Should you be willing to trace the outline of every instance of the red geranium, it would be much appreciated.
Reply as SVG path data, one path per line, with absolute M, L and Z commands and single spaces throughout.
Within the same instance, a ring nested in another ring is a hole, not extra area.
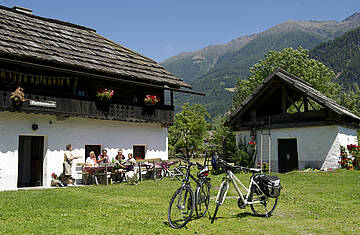
M 156 104 L 156 103 L 160 102 L 160 98 L 159 98 L 155 95 L 146 95 L 146 97 L 144 99 L 145 104 Z

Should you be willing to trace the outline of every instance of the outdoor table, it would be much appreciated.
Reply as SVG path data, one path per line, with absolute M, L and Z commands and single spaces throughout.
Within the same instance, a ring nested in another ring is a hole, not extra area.
M 156 171 L 155 170 L 155 164 L 157 161 L 161 161 L 161 158 L 155 158 L 151 159 L 140 159 L 135 161 L 138 162 L 139 166 L 139 173 L 140 181 L 142 181 L 141 165 L 143 162 L 145 165 L 145 162 L 152 162 L 154 167 L 153 174 L 153 178 L 155 178 Z
M 84 165 L 82 171 L 84 172 L 88 172 L 95 177 L 95 181 L 98 186 L 98 176 L 106 175 L 106 185 L 108 185 L 107 175 L 108 171 L 113 169 L 116 165 L 115 163 L 103 163 L 105 164 L 100 164 L 96 166 Z

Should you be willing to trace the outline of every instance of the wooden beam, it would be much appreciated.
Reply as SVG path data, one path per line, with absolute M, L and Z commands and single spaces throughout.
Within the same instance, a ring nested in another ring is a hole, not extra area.
M 205 94 L 204 93 L 196 92 L 197 91 L 184 90 L 176 88 L 166 87 L 162 85 L 157 85 L 144 82 L 140 82 L 126 79 L 124 79 L 114 76 L 99 75 L 99 74 L 90 73 L 77 70 L 69 69 L 62 68 L 48 65 L 45 65 L 28 62 L 16 60 L 5 58 L 0 58 L 0 61 L 8 63 L 20 65 L 32 68 L 36 68 L 59 72 L 74 75 L 86 77 L 92 77 L 98 79 L 112 81 L 112 82 L 125 83 L 135 85 L 155 88 L 159 89 L 175 91 L 177 92 L 193 94 L 198 95 L 205 96 Z
M 254 122 L 256 121 L 256 111 L 255 110 L 251 110 L 251 121 Z
M 312 109 L 312 110 L 317 111 L 317 108 L 316 110 L 311 101 L 311 99 L 307 100 L 310 101 L 307 103 L 309 103 Z M 314 102 L 315 102 L 315 101 L 314 100 Z M 319 103 L 319 105 L 320 105 L 320 104 Z
M 282 114 L 285 115 L 286 113 L 286 96 L 287 98 L 286 91 L 286 86 L 284 85 L 282 85 Z
M 304 110 L 306 113 L 308 110 L 308 101 L 307 96 L 303 96 Z
M 305 127 L 324 126 L 333 125 L 337 125 L 339 124 L 334 121 L 291 121 L 293 122 L 279 123 L 272 123 L 272 130 L 282 128 L 298 128 Z M 247 131 L 252 130 L 252 126 L 244 124 L 244 125 L 237 126 L 236 129 L 234 127 L 234 131 Z M 258 131 L 263 130 L 267 130 L 267 125 L 260 125 L 259 121 L 257 124 L 257 129 Z M 349 125 L 349 123 L 346 124 Z
M 171 105 L 172 106 L 174 106 L 174 98 L 173 91 L 170 91 Z
M 297 110 L 299 112 L 300 112 L 302 111 L 298 108 L 300 107 L 296 107 L 298 106 L 294 103 L 296 102 L 292 102 L 294 101 L 288 96 L 286 96 L 287 98 Z

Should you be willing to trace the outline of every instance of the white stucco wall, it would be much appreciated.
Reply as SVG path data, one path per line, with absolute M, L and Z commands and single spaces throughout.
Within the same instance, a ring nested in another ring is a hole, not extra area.
M 66 118 L 58 121 L 55 115 L 33 114 L 28 114 L 13 112 L 0 112 L 0 183 L 0 190 L 17 189 L 18 167 L 18 147 L 20 135 L 36 135 L 45 137 L 44 149 L 43 176 L 43 184 L 46 186 L 50 185 L 51 179 L 50 175 L 54 172 L 59 175 L 62 171 L 63 156 L 67 143 L 73 146 L 73 155 L 81 155 L 81 159 L 74 160 L 73 167 L 73 173 L 77 162 L 84 162 L 85 149 L 85 145 L 99 144 L 108 150 L 108 155 L 113 158 L 116 154 L 118 149 L 122 149 L 125 156 L 133 151 L 133 145 L 145 145 L 146 153 L 145 159 L 157 158 L 168 159 L 168 145 L 167 128 L 158 123 L 142 123 L 126 122 L 80 118 Z M 37 123 L 39 127 L 37 131 L 33 131 L 31 127 L 33 123 Z M 81 176 L 74 174 L 75 179 Z
M 357 144 L 357 136 L 356 129 L 353 129 L 335 125 L 333 126 L 310 127 L 296 128 L 271 129 L 271 167 L 273 171 L 278 171 L 278 139 L 297 139 L 297 145 L 299 168 L 300 169 L 308 167 L 325 169 L 334 168 L 338 168 L 339 166 L 338 162 L 340 153 L 340 145 L 345 146 L 349 144 Z M 241 140 L 247 144 L 250 140 L 250 132 L 248 131 L 237 132 L 236 139 L 238 144 Z M 260 138 L 262 131 L 257 131 L 257 155 L 259 161 L 260 155 L 261 143 Z M 263 156 L 263 160 L 268 162 L 268 155 L 266 152 Z M 264 133 L 268 133 L 268 131 L 264 131 Z

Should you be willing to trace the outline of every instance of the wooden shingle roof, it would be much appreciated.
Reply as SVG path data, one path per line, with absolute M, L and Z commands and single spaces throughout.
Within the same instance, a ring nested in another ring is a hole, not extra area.
M 91 73 L 98 73 L 107 74 L 114 77 L 122 77 L 133 81 L 156 84 L 167 85 L 170 87 L 182 87 L 191 88 L 191 86 L 164 69 L 163 67 L 156 62 L 144 56 L 118 44 L 97 34 L 95 30 L 73 24 L 19 12 L 13 9 L 0 6 L 0 57 L 5 57 L 20 58 L 27 61 L 36 61 L 36 63 L 48 63 L 84 70 Z
M 271 82 L 276 79 L 281 81 L 291 86 L 296 90 L 312 99 L 316 102 L 327 108 L 335 113 L 340 116 L 345 116 L 350 118 L 354 120 L 359 124 L 360 118 L 352 113 L 346 108 L 338 104 L 333 100 L 327 97 L 323 94 L 315 89 L 308 83 L 292 74 L 282 69 L 278 68 L 258 86 L 250 96 L 234 111 L 230 115 L 230 116 L 225 123 L 226 126 L 232 126 L 236 121 L 236 119 L 240 118 L 245 112 L 251 109 L 251 106 L 256 104 L 256 102 L 262 99 L 262 94 L 266 93 L 270 86 Z

